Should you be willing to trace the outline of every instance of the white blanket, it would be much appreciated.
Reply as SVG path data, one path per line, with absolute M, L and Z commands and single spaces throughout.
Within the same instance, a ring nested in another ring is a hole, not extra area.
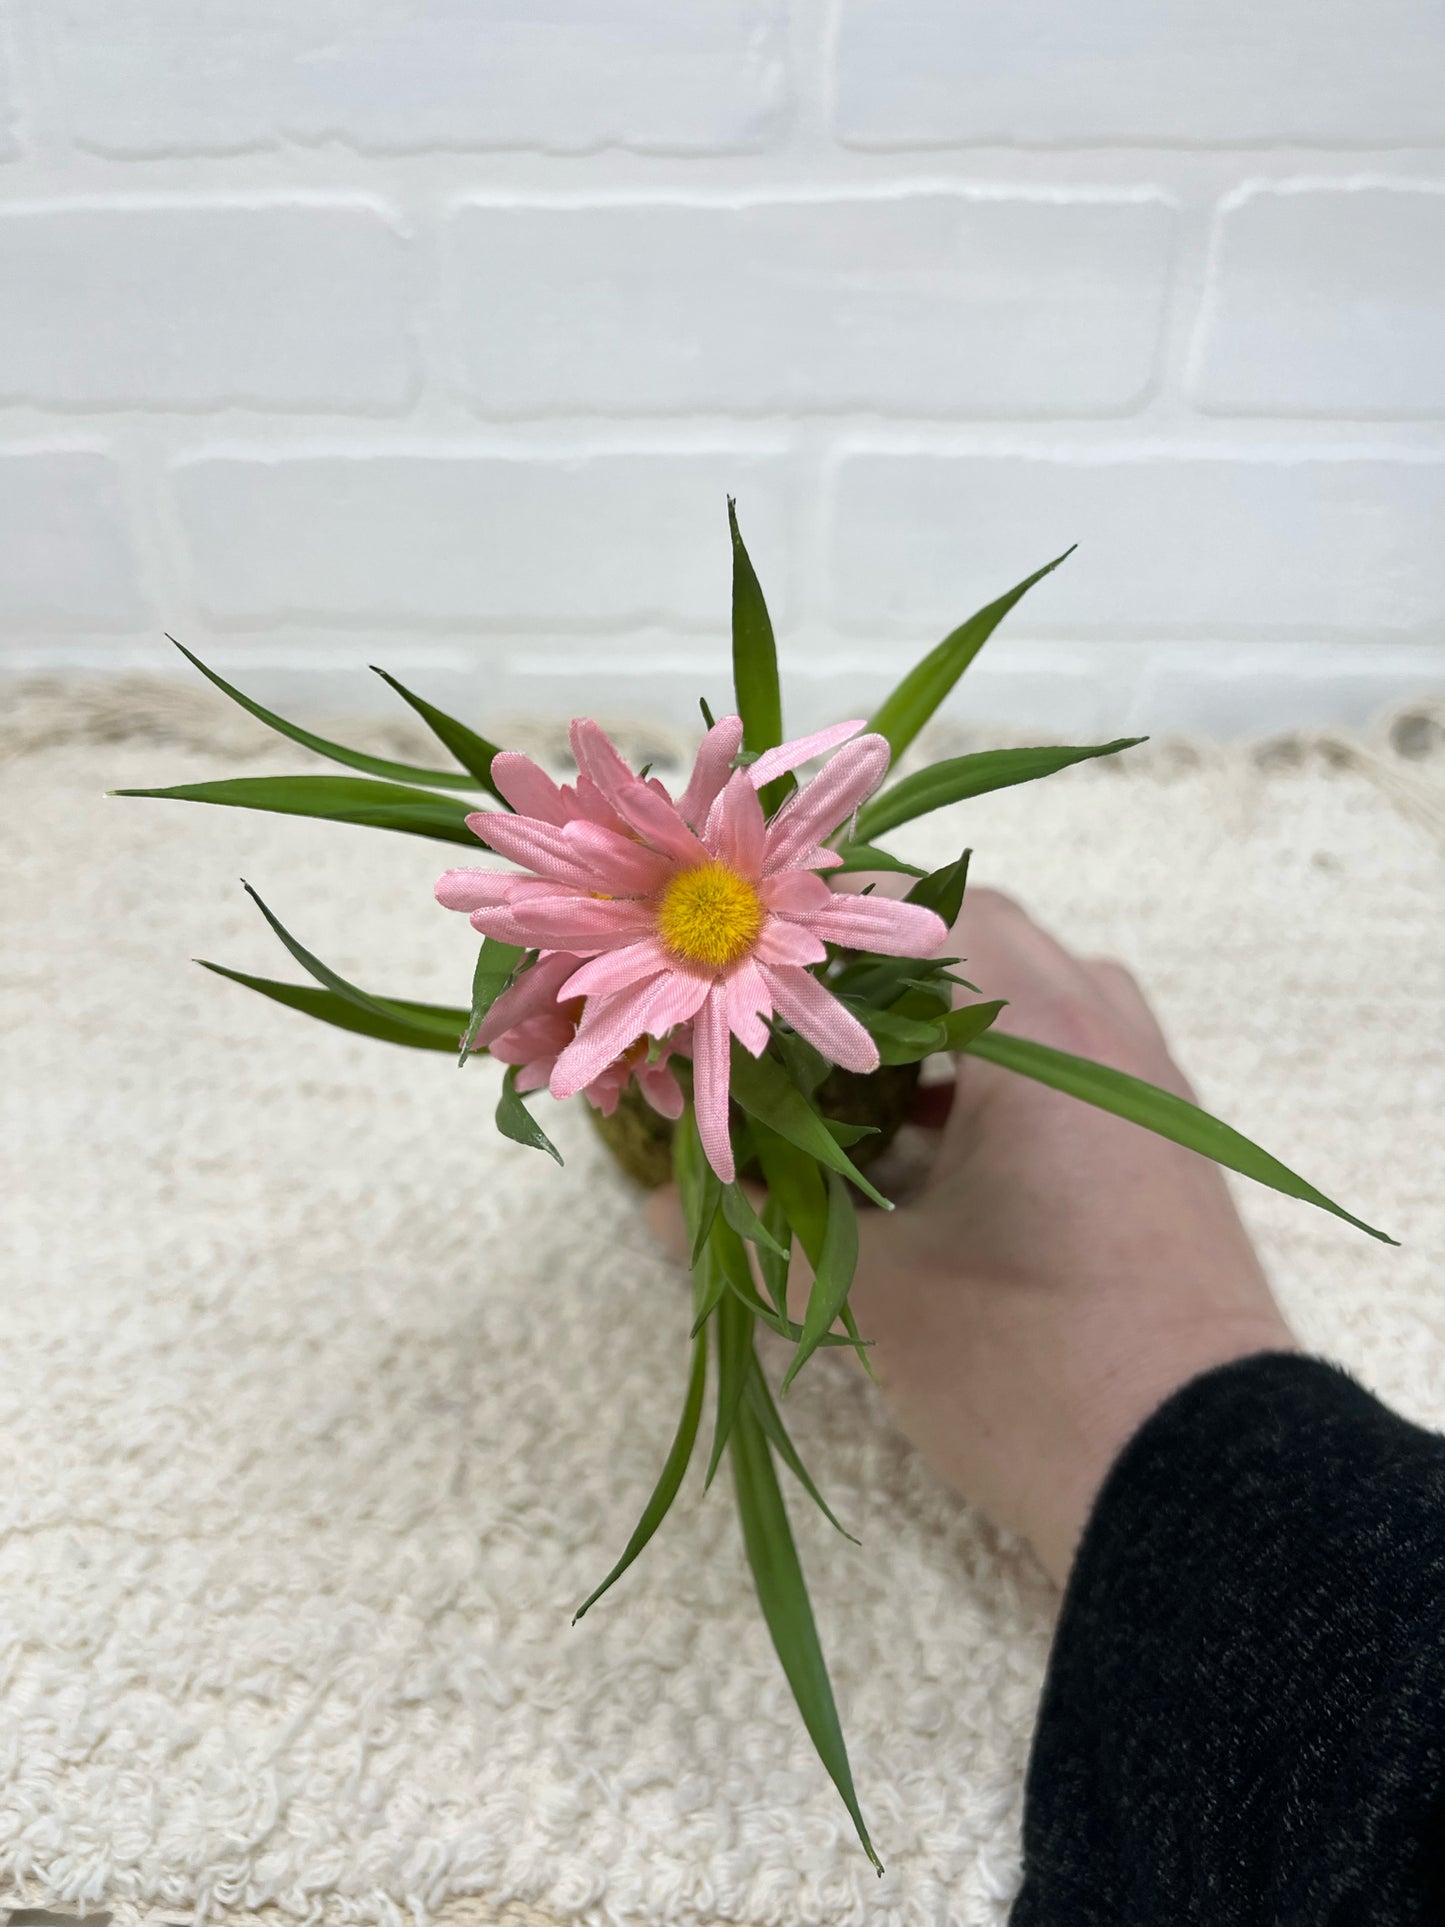
M 3 784 L 5 1198 L 0 1305 L 0 1861 L 14 1902 L 218 1913 L 274 1905 L 301 1919 L 397 1922 L 462 1902 L 472 1922 L 1000 1927 L 1018 1881 L 1023 1772 L 1058 1599 L 1031 1559 L 923 1470 L 848 1360 L 820 1354 L 789 1398 L 794 1437 L 861 1551 L 790 1499 L 864 1810 L 888 1873 L 874 1877 L 801 1726 L 754 1601 L 725 1476 L 704 1499 L 699 1465 L 644 1558 L 577 1629 L 568 1616 L 621 1550 L 667 1448 L 683 1389 L 688 1303 L 679 1274 L 649 1246 L 636 1201 L 575 1109 L 544 1109 L 567 1169 L 494 1134 L 495 1070 L 342 1035 L 196 969 L 193 955 L 296 978 L 236 880 L 244 874 L 306 944 L 380 992 L 465 1002 L 473 937 L 430 898 L 444 847 L 370 831 L 100 794 L 107 787 L 316 766 L 289 748 L 226 761 L 176 741 L 63 742 L 12 727 Z M 1388 1250 L 1326 1215 L 1241 1183 L 1237 1190 L 1296 1331 L 1413 1419 L 1445 1428 L 1445 1278 L 1440 1265 L 1445 936 L 1438 731 L 1402 735 L 1427 755 L 1143 751 L 1137 770 L 1092 765 L 937 816 L 897 843 L 939 861 L 972 843 L 975 881 L 1007 886 L 1073 945 L 1131 959 L 1207 1104 L 1404 1244 Z

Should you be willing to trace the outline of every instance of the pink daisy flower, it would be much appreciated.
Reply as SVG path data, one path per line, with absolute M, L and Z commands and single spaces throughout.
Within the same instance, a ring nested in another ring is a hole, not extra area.
M 662 784 L 637 778 L 596 723 L 574 721 L 570 737 L 580 773 L 573 800 L 524 756 L 498 756 L 492 778 L 518 813 L 476 812 L 466 822 L 495 851 L 528 869 L 523 875 L 471 869 L 449 871 L 437 883 L 438 900 L 466 912 L 481 933 L 542 951 L 548 975 L 554 1001 L 587 999 L 576 1033 L 553 1062 L 548 1087 L 559 1099 L 575 1095 L 608 1071 L 641 1037 L 663 1038 L 690 1021 L 698 1130 L 710 1164 L 726 1182 L 736 1174 L 728 1127 L 731 1036 L 757 1057 L 769 1041 L 765 1018 L 778 1014 L 836 1065 L 863 1073 L 878 1068 L 878 1051 L 868 1031 L 813 973 L 828 944 L 887 954 L 925 956 L 942 945 L 946 927 L 933 912 L 891 899 L 835 894 L 817 872 L 840 862 L 823 842 L 879 786 L 890 764 L 887 740 L 849 722 L 772 749 L 742 770 L 732 770 L 744 727 L 731 715 L 707 732 L 688 785 L 675 804 Z M 773 779 L 830 750 L 837 753 L 768 820 L 757 792 Z M 565 977 L 551 951 L 582 959 Z
M 517 1067 L 516 1090 L 524 1094 L 548 1085 L 556 1059 L 573 1041 L 585 1005 L 582 997 L 557 1001 L 560 988 L 585 960 L 577 956 L 555 951 L 536 962 L 495 1004 L 478 1031 L 474 1047 L 488 1049 L 494 1059 Z M 641 1039 L 583 1088 L 583 1096 L 607 1117 L 614 1113 L 623 1090 L 634 1077 L 645 1100 L 665 1118 L 680 1117 L 685 1097 L 667 1061 L 673 1050 L 669 1043 L 650 1056 L 647 1038 Z

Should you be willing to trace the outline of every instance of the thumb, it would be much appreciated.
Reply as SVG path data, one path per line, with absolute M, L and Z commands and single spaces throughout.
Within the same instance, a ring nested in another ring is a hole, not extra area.
M 670 1182 L 652 1191 L 647 1199 L 645 1214 L 650 1231 L 670 1256 L 685 1265 L 689 1255 L 689 1245 L 677 1187 Z

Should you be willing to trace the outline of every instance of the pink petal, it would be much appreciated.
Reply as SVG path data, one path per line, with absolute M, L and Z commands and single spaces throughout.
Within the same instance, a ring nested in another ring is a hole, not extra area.
M 569 730 L 570 742 L 579 771 L 593 782 L 603 797 L 616 806 L 620 795 L 640 782 L 605 732 L 592 719 L 574 719 Z
M 796 855 L 824 841 L 876 789 L 886 773 L 891 753 L 885 737 L 870 733 L 841 749 L 808 785 L 786 800 L 769 825 L 765 869 L 770 873 L 792 866 Z
M 807 914 L 823 908 L 832 900 L 832 893 L 822 879 L 803 870 L 791 870 L 780 872 L 762 881 L 758 889 L 759 897 L 766 909 L 786 915 Z
M 729 1029 L 753 1056 L 759 1056 L 769 1042 L 769 1031 L 763 1018 L 772 1014 L 772 1003 L 760 971 L 750 959 L 745 959 L 717 987 L 724 998 Z
M 506 902 L 517 879 L 509 872 L 471 867 L 447 870 L 438 880 L 434 888 L 435 899 L 448 910 L 469 911 Z
M 684 864 L 699 865 L 710 860 L 710 853 L 685 824 L 674 804 L 653 792 L 645 785 L 634 781 L 632 789 L 616 799 L 618 809 L 632 828 L 656 849 Z
M 693 1032 L 694 1100 L 699 1134 L 706 1157 L 716 1174 L 727 1184 L 735 1178 L 735 1163 L 729 1132 L 730 1036 L 722 998 L 715 993 L 707 998 L 696 1015 Z
M 616 894 L 609 876 L 569 843 L 563 829 L 528 817 L 498 811 L 474 813 L 467 818 L 468 826 L 501 855 L 556 882 L 582 890 L 610 896 Z
M 705 838 L 708 848 L 739 875 L 749 880 L 755 879 L 761 874 L 767 826 L 761 804 L 745 769 L 733 773 L 713 803 L 706 823 Z
M 834 1063 L 847 1070 L 866 1073 L 876 1069 L 880 1061 L 877 1047 L 866 1029 L 810 972 L 801 969 L 763 966 L 762 975 L 778 1012 L 802 1035 Z
M 674 1120 L 681 1116 L 684 1104 L 683 1093 L 674 1073 L 666 1064 L 649 1065 L 644 1063 L 637 1068 L 636 1077 L 639 1088 L 649 1105 L 663 1117 Z
M 512 808 L 525 816 L 557 825 L 565 821 L 567 815 L 560 786 L 532 759 L 516 751 L 503 751 L 494 757 L 491 769 L 492 784 Z
M 860 719 L 839 724 L 778 746 L 764 753 L 752 764 L 747 767 L 747 775 L 754 786 L 760 788 L 779 775 L 792 771 L 808 761 L 840 745 L 866 726 Z
M 927 956 L 939 951 L 948 933 L 942 919 L 928 909 L 879 896 L 866 897 L 834 895 L 829 907 L 804 919 L 807 928 L 827 941 L 852 948 L 905 956 Z
M 588 776 L 580 776 L 575 786 L 564 786 L 562 793 L 566 803 L 568 820 L 583 819 L 594 822 L 621 833 L 625 828 L 623 821 L 595 783 Z
M 752 954 L 760 964 L 803 966 L 822 961 L 826 955 L 825 944 L 808 928 L 783 918 L 769 915 L 754 945 Z
M 498 997 L 477 1032 L 478 1045 L 489 1045 L 506 1031 L 539 1013 L 555 1011 L 559 990 L 577 966 L 578 958 L 567 953 L 559 952 L 540 960 L 524 971 L 515 983 Z
M 520 1069 L 515 1080 L 515 1088 L 520 1095 L 546 1087 L 555 1058 L 549 1055 L 535 1059 Z
M 599 823 L 579 819 L 568 823 L 562 834 L 582 862 L 609 880 L 608 895 L 651 895 L 661 890 L 672 874 L 674 867 L 667 858 L 643 847 L 633 840 Z
M 573 1043 L 561 1053 L 551 1078 L 553 1096 L 571 1097 L 596 1080 L 634 1042 L 649 1031 L 664 1000 L 657 979 L 624 989 L 612 997 L 589 999 Z
M 706 734 L 699 749 L 691 777 L 677 805 L 680 814 L 691 827 L 699 830 L 706 820 L 711 805 L 729 777 L 732 762 L 742 742 L 743 726 L 740 716 L 731 715 L 718 720 Z
M 516 922 L 514 914 L 508 905 L 501 905 L 491 908 L 484 908 L 473 911 L 470 916 L 471 926 L 482 935 L 492 937 L 498 941 L 516 945 L 526 948 L 533 947 L 532 940 L 527 937 Z
M 578 968 L 559 989 L 562 996 L 606 996 L 675 967 L 675 961 L 663 945 L 653 936 L 641 941 L 603 954 Z
M 514 899 L 508 909 L 530 945 L 549 949 L 568 950 L 580 956 L 637 942 L 652 932 L 652 919 L 646 908 L 631 900 L 606 901 L 591 897 L 559 894 L 545 898 Z

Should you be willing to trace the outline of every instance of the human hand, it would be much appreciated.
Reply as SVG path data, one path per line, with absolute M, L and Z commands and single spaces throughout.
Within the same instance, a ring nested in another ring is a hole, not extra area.
M 1142 1129 L 977 1058 L 960 1057 L 926 1188 L 894 1213 L 860 1212 L 860 1260 L 850 1300 L 884 1391 L 903 1429 L 943 1479 L 1005 1527 L 1027 1537 L 1050 1576 L 1062 1588 L 1094 1497 L 1116 1455 L 1145 1418 L 1174 1390 L 1203 1370 L 1260 1350 L 1297 1350 L 1217 1166 Z M 1118 962 L 1072 956 L 1007 896 L 973 889 L 948 945 L 986 995 L 1010 999 L 996 1026 L 1131 1072 L 1189 1099 L 1194 1097 L 1132 975 Z M 683 1244 L 675 1194 L 668 1189 L 649 1202 L 652 1227 L 675 1252 Z M 809 1279 L 796 1255 L 789 1305 L 800 1318 Z

